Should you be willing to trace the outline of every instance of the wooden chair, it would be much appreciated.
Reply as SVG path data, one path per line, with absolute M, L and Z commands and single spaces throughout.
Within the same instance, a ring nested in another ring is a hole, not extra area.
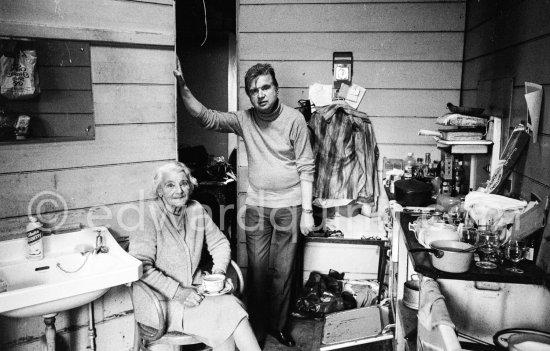
M 174 350 L 179 350 L 179 346 L 192 345 L 200 346 L 201 342 L 190 335 L 183 333 L 171 331 L 166 331 L 167 326 L 166 317 L 159 301 L 152 288 L 140 280 L 132 283 L 130 287 L 130 294 L 134 308 L 134 313 L 141 308 L 147 308 L 147 311 L 151 310 L 157 316 L 158 324 L 156 327 L 148 326 L 134 320 L 134 340 L 133 351 L 149 351 L 148 347 L 155 344 L 162 344 L 171 345 Z M 244 281 L 242 273 L 236 262 L 232 260 L 226 276 L 231 279 L 235 288 L 233 294 L 238 297 L 242 297 L 244 290 Z M 136 306 L 134 303 L 134 293 L 145 295 L 150 302 L 147 306 Z M 193 348 L 193 350 L 212 350 L 204 344 L 202 349 Z

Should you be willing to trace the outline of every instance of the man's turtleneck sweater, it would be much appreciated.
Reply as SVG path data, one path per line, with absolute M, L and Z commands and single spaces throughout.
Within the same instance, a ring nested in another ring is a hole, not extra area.
M 205 128 L 219 132 L 234 133 L 243 138 L 247 150 L 249 185 L 246 204 L 256 206 L 274 208 L 301 205 L 301 193 L 300 180 L 312 182 L 314 173 L 314 161 L 306 122 L 304 118 L 298 111 L 279 102 L 273 112 L 265 114 L 251 108 L 247 110 L 234 112 L 221 112 L 204 108 L 197 117 Z

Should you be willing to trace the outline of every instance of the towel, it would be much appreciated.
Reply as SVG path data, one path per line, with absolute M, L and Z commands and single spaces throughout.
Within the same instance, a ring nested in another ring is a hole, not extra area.
M 440 325 L 446 325 L 455 328 L 455 324 L 451 321 L 445 302 L 445 298 L 441 293 L 437 281 L 427 277 L 423 277 L 421 281 L 420 290 L 420 297 L 418 313 L 418 320 L 426 329 L 430 330 Z

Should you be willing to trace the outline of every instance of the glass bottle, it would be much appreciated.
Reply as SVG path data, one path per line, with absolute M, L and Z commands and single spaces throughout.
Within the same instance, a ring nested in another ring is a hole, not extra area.
M 455 173 L 454 186 L 456 195 L 461 195 L 463 191 L 464 183 L 463 165 L 462 161 L 458 161 L 456 166 Z
M 405 161 L 404 173 L 414 175 L 414 173 L 416 166 L 416 162 L 414 156 L 415 155 L 412 152 L 408 153 L 406 158 Z
M 449 183 L 447 181 L 443 181 L 441 184 L 441 192 L 439 193 L 443 194 L 450 195 L 451 192 Z
M 525 253 L 525 257 L 524 258 L 531 261 L 534 261 L 535 257 L 535 241 L 533 237 L 531 235 L 526 241 Z
M 431 159 L 430 153 L 426 153 L 425 156 L 424 161 L 421 167 L 421 176 L 424 178 L 430 178 L 430 175 Z
M 431 154 L 429 153 L 425 153 L 425 155 L 424 160 L 425 164 L 430 165 L 431 163 Z
M 481 225 L 478 229 L 477 234 L 479 250 L 480 261 L 476 262 L 476 266 L 483 269 L 493 269 L 497 268 L 497 262 L 499 261 L 499 257 L 500 243 L 498 234 L 491 231 L 488 226 Z

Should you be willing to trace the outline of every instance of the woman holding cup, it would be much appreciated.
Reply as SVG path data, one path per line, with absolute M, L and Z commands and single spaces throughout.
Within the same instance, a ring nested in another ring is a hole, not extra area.
M 182 163 L 173 161 L 161 166 L 155 171 L 153 179 L 153 191 L 156 198 L 143 212 L 143 225 L 130 238 L 130 253 L 143 262 L 143 275 L 140 279 L 153 288 L 161 300 L 166 311 L 168 331 L 177 331 L 189 334 L 216 350 L 235 350 L 235 345 L 241 350 L 260 350 L 248 320 L 248 316 L 241 301 L 230 294 L 208 297 L 204 297 L 203 274 L 199 265 L 204 244 L 213 259 L 212 276 L 220 277 L 225 282 L 225 273 L 230 261 L 230 246 L 225 236 L 214 223 L 203 207 L 196 201 L 190 200 L 190 196 L 197 183 L 187 167 Z M 136 316 L 137 321 L 146 325 L 155 325 L 154 316 Z

